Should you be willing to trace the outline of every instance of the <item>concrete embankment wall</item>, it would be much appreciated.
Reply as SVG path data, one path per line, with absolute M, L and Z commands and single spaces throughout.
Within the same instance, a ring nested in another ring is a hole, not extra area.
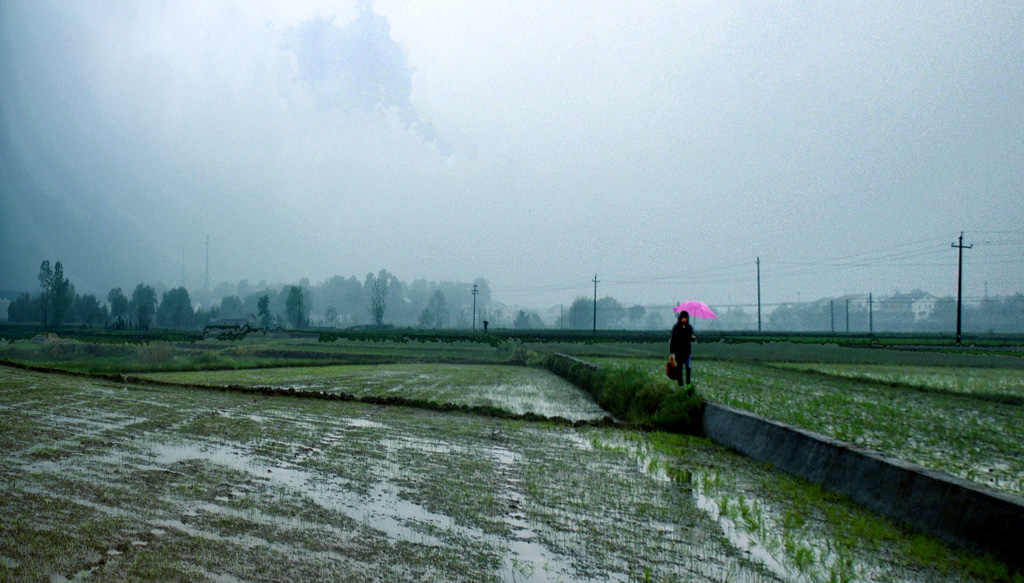
M 931 470 L 819 434 L 807 431 L 762 417 L 752 413 L 717 403 L 707 403 L 703 414 L 703 430 L 710 439 L 756 460 L 767 462 L 786 472 L 820 484 L 828 490 L 845 495 L 868 509 L 900 521 L 953 545 L 992 555 L 1019 569 L 1024 569 L 1024 498 L 988 489 L 945 473 Z

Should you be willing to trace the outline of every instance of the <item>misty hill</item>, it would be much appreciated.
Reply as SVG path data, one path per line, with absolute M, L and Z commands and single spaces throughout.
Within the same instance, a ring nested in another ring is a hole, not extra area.
M 113 285 L 128 285 L 141 280 L 151 280 L 157 271 L 149 258 L 167 258 L 146 233 L 135 227 L 90 190 L 89 185 L 67 170 L 56 151 L 60 144 L 35 143 L 28 146 L 31 152 L 22 152 L 12 144 L 9 118 L 0 103 L 0 251 L 0 285 L 3 289 L 33 291 L 38 288 L 37 274 L 40 263 L 45 259 L 62 261 L 79 290 L 86 293 L 105 293 Z

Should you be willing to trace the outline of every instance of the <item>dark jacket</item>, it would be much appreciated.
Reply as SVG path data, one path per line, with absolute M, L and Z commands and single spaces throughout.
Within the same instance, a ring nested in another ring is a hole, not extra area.
M 691 356 L 691 342 L 694 335 L 694 329 L 689 323 L 685 324 L 678 320 L 671 330 L 670 345 L 670 354 L 675 354 L 677 358 L 681 360 Z

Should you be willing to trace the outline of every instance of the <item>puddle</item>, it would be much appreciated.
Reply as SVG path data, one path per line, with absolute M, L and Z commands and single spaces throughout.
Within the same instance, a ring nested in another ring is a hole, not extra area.
M 351 419 L 347 419 L 346 423 L 349 427 L 362 428 L 378 428 L 382 429 L 387 427 L 385 425 L 380 423 L 365 419 L 358 419 L 355 418 Z
M 455 527 L 451 518 L 431 512 L 416 504 L 402 498 L 400 489 L 386 480 L 376 481 L 365 495 L 346 487 L 347 479 L 327 476 L 298 468 L 266 463 L 236 448 L 222 446 L 179 443 L 152 443 L 149 447 L 156 456 L 156 464 L 167 466 L 189 460 L 200 459 L 247 474 L 256 480 L 268 483 L 272 487 L 281 486 L 326 510 L 342 514 L 368 527 L 386 534 L 393 541 L 402 541 L 431 546 L 441 546 L 441 541 L 434 536 L 412 527 L 410 523 L 450 530 Z M 255 519 L 257 523 L 273 522 L 277 525 L 298 528 L 312 526 L 302 521 L 270 517 L 251 512 L 245 518 Z M 221 506 L 209 504 L 199 507 L 204 511 L 214 513 L 227 513 L 234 512 Z M 482 532 L 463 529 L 466 536 L 477 538 L 484 536 Z M 364 426 L 364 420 L 352 419 L 359 426 Z M 382 425 L 366 421 L 377 427 Z M 318 523 L 314 528 L 323 528 Z

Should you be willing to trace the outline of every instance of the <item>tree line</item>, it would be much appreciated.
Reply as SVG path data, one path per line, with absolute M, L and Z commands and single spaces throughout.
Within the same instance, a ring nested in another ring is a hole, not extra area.
M 10 322 L 42 323 L 44 327 L 59 327 L 71 324 L 80 324 L 117 329 L 147 330 L 154 326 L 183 330 L 248 324 L 253 327 L 333 327 L 402 325 L 429 328 L 468 328 L 472 322 L 470 289 L 475 285 L 478 290 L 477 307 L 483 311 L 491 303 L 488 282 L 481 278 L 472 283 L 416 281 L 407 285 L 386 270 L 368 274 L 364 280 L 336 276 L 318 285 L 311 285 L 305 277 L 296 285 L 269 286 L 262 283 L 254 291 L 244 279 L 236 286 L 221 283 L 212 294 L 199 291 L 200 302 L 183 286 L 157 291 L 162 287 L 139 283 L 130 293 L 119 287 L 111 288 L 104 301 L 92 294 L 79 295 L 64 273 L 63 264 L 46 260 L 39 267 L 39 294 L 22 293 L 9 304 L 7 312 Z M 225 292 L 217 301 L 213 299 L 217 291 Z
M 363 278 L 335 276 L 316 285 L 304 278 L 296 284 L 251 285 L 245 280 L 191 293 L 184 286 L 171 288 L 140 283 L 130 292 L 115 286 L 102 299 L 92 294 L 79 295 L 65 274 L 61 261 L 40 263 L 38 294 L 22 293 L 7 306 L 10 322 L 41 323 L 47 328 L 74 324 L 121 329 L 149 330 L 152 326 L 183 330 L 199 330 L 211 325 L 264 327 L 321 328 L 388 325 L 429 329 L 469 329 L 474 322 L 472 289 L 476 287 L 477 326 L 487 319 L 492 326 L 522 329 L 550 328 L 588 330 L 595 326 L 595 304 L 591 297 L 579 296 L 565 309 L 559 309 L 545 321 L 535 310 L 510 310 L 492 301 L 489 283 L 481 277 L 471 283 L 414 281 L 407 284 L 384 269 Z M 888 297 L 843 299 L 778 305 L 764 315 L 763 329 L 776 331 L 895 332 L 944 332 L 950 330 L 956 314 L 955 298 L 935 298 L 927 314 L 915 313 L 911 307 L 928 295 L 918 291 Z M 989 298 L 962 307 L 965 332 L 1024 332 L 1024 294 Z M 673 313 L 649 309 L 641 305 L 626 306 L 611 296 L 596 300 L 596 329 L 664 329 L 671 326 Z M 717 311 L 719 319 L 702 321 L 700 328 L 718 330 L 757 330 L 757 317 L 744 309 L 726 307 Z
M 61 261 L 51 265 L 47 259 L 39 267 L 39 294 L 21 293 L 7 308 L 10 322 L 41 323 L 47 328 L 76 324 L 119 330 L 147 330 L 154 326 L 170 329 L 188 330 L 216 326 L 286 327 L 294 329 L 389 325 L 430 329 L 466 329 L 474 324 L 474 286 L 476 290 L 477 325 L 488 319 L 492 325 L 528 329 L 555 328 L 584 330 L 593 327 L 594 301 L 581 295 L 553 321 L 545 322 L 536 311 L 510 310 L 492 301 L 488 280 L 480 278 L 471 283 L 414 281 L 408 284 L 384 269 L 363 278 L 335 276 L 316 285 L 304 278 L 296 284 L 251 286 L 246 279 L 235 284 L 221 283 L 211 291 L 190 292 L 187 288 L 140 283 L 130 291 L 115 286 L 102 298 L 92 294 L 79 295 L 65 275 Z M 597 300 L 597 327 L 601 329 L 623 329 L 662 328 L 666 324 L 662 316 L 637 305 L 626 307 L 611 296 Z
M 607 330 L 612 329 L 659 329 L 665 327 L 665 320 L 662 314 L 655 312 L 649 312 L 643 305 L 635 305 L 627 307 L 611 296 L 598 299 L 595 306 L 594 300 L 585 296 L 577 296 L 566 311 L 560 314 L 557 326 L 562 329 L 585 330 L 595 328 Z M 538 328 L 543 326 L 524 325 L 520 326 L 521 320 L 517 318 L 516 327 L 531 327 Z M 521 315 L 526 316 L 525 312 Z

